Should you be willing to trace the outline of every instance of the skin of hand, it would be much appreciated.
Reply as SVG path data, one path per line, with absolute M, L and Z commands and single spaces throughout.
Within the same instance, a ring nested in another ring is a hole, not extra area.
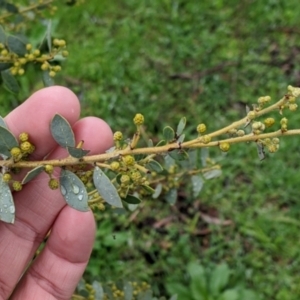
M 16 210 L 15 224 L 0 223 L 0 300 L 9 299 L 35 300 L 70 299 L 86 267 L 92 250 L 95 234 L 95 224 L 92 212 L 80 212 L 67 206 L 59 190 L 51 190 L 48 186 L 49 175 L 42 173 L 34 180 L 23 186 L 22 191 L 13 193 Z M 113 137 L 111 129 L 103 120 L 93 117 L 79 119 L 80 111 L 80 105 L 76 95 L 64 87 L 55 86 L 46 88 L 36 92 L 27 100 L 5 117 L 6 125 L 16 137 L 23 132 L 28 132 L 31 141 L 37 149 L 31 156 L 31 160 L 41 160 L 46 157 L 50 159 L 61 158 L 68 156 L 66 150 L 58 146 L 53 139 L 50 132 L 50 121 L 57 112 L 67 119 L 74 131 L 76 142 L 84 141 L 84 149 L 90 150 L 89 155 L 103 152 L 113 145 Z M 51 228 L 51 233 L 41 253 L 32 261 L 36 251 Z M 59 175 L 58 169 L 55 176 Z

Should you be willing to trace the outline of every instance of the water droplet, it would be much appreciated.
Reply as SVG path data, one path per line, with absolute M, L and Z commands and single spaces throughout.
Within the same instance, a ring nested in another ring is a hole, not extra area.
M 4 204 L 3 207 L 6 208 L 9 206 L 6 204 Z
M 74 193 L 77 194 L 78 194 L 80 190 L 78 186 L 77 185 L 73 185 L 72 188 Z
M 81 193 L 79 196 L 78 194 L 78 199 L 81 201 L 83 199 L 83 195 Z
M 9 207 L 9 210 L 11 214 L 14 214 L 15 212 L 15 207 L 13 205 Z
M 67 193 L 67 191 L 64 186 L 60 185 L 62 186 L 60 187 L 62 195 L 65 196 Z

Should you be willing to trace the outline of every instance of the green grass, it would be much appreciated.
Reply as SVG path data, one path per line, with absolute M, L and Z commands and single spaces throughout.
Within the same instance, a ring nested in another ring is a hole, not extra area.
M 300 58 L 298 31 L 300 14 L 296 0 L 286 1 L 240 1 L 152 0 L 104 1 L 89 0 L 84 6 L 71 8 L 60 8 L 55 20 L 54 36 L 67 39 L 70 54 L 61 74 L 57 76 L 57 83 L 70 87 L 77 93 L 82 105 L 82 116 L 95 115 L 106 120 L 114 130 L 120 130 L 129 135 L 134 132 L 132 118 L 136 112 L 144 113 L 149 137 L 161 138 L 163 126 L 168 125 L 175 127 L 182 116 L 186 116 L 188 123 L 186 133 L 188 137 L 194 136 L 197 123 L 205 122 L 210 130 L 220 128 L 245 115 L 245 106 L 254 103 L 259 96 L 268 95 L 275 99 L 283 96 L 289 84 L 299 86 L 300 80 L 298 67 Z M 224 172 L 220 178 L 207 181 L 198 198 L 193 199 L 190 185 L 181 188 L 180 196 L 175 206 L 171 207 L 161 199 L 144 203 L 135 217 L 131 214 L 117 215 L 109 211 L 99 215 L 97 239 L 86 275 L 88 279 L 99 278 L 102 282 L 124 278 L 145 280 L 151 283 L 156 293 L 166 293 L 166 282 L 187 280 L 185 268 L 190 261 L 197 260 L 208 269 L 221 262 L 227 262 L 233 273 L 241 275 L 247 287 L 256 291 L 262 299 L 290 300 L 297 299 L 300 292 L 298 281 L 300 265 L 299 219 L 300 215 L 298 171 L 300 154 L 298 137 L 290 137 L 281 141 L 280 151 L 267 157 L 264 161 L 259 161 L 253 144 L 234 145 L 225 157 L 215 150 L 211 150 L 211 157 L 220 160 Z M 22 79 L 23 92 L 17 98 L 1 91 L 0 101 L 5 114 L 41 84 L 31 70 L 30 80 Z M 231 226 L 209 225 L 199 216 L 199 212 L 233 221 Z M 296 113 L 286 113 L 291 127 L 298 127 L 300 116 Z M 174 218 L 159 229 L 153 225 L 168 216 Z M 35 29 L 33 34 L 37 37 L 41 35 L 41 30 Z

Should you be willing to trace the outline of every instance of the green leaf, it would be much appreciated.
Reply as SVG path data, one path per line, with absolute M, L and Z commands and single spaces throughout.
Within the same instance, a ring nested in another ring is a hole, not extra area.
M 122 198 L 123 201 L 129 204 L 137 204 L 141 203 L 141 200 L 138 198 L 132 195 L 127 195 L 126 198 Z
M 150 194 L 153 194 L 155 191 L 153 188 L 148 185 L 141 185 L 142 188 Z
M 12 66 L 14 65 L 10 63 L 2 63 L 4 62 L 0 63 L 0 71 L 3 71 L 8 69 Z
M 132 300 L 133 296 L 133 287 L 131 283 L 130 285 L 130 283 L 126 281 L 124 284 L 123 290 L 124 292 L 124 300 Z
M 95 292 L 94 296 L 94 300 L 103 300 L 104 296 L 104 292 L 102 286 L 98 281 L 94 281 L 92 284 L 92 286 Z
M 178 196 L 177 189 L 175 188 L 170 189 L 167 193 L 166 192 L 165 198 L 168 203 L 172 205 L 173 205 L 177 202 L 177 198 Z
M 238 290 L 234 289 L 230 289 L 228 290 L 227 290 L 221 295 L 220 300 L 237 300 L 241 299 L 245 300 L 247 299 L 239 297 L 239 295 Z
M 6 9 L 8 12 L 13 13 L 18 13 L 18 7 L 11 3 L 9 3 L 5 1 L 3 1 L 3 5 L 2 5 L 4 9 Z
M 177 296 L 178 295 L 175 295 L 171 296 L 172 297 L 168 300 L 177 300 L 178 299 L 179 300 Z
M 77 158 L 81 158 L 83 157 L 91 151 L 89 150 L 85 150 L 80 148 L 72 147 L 67 147 L 68 153 L 73 157 Z
M 66 119 L 57 113 L 52 120 L 50 126 L 51 133 L 54 139 L 60 146 L 65 148 L 68 147 L 75 147 L 75 139 L 73 131 L 70 125 Z
M 0 126 L 5 128 L 8 129 L 6 124 L 4 118 L 0 116 Z
M 217 295 L 225 288 L 228 283 L 230 274 L 230 272 L 229 268 L 227 264 L 223 263 L 215 267 L 212 272 L 210 278 L 210 290 L 212 294 Z
M 44 168 L 44 166 L 40 166 L 36 167 L 30 171 L 26 174 L 22 181 L 22 184 L 26 184 L 27 183 L 33 179 L 37 176 L 42 172 L 43 172 Z
M 5 156 L 10 157 L 11 156 L 10 151 L 13 147 L 18 147 L 19 145 L 17 140 L 13 134 L 7 129 L 1 126 L 0 127 L 0 154 L 4 154 Z
M 147 291 L 140 293 L 139 294 L 137 298 L 137 300 L 152 300 L 152 292 L 151 290 L 147 290 Z
M 7 37 L 7 45 L 10 51 L 18 55 L 19 56 L 24 56 L 27 52 L 26 48 L 26 44 L 19 38 L 11 35 Z
M 186 119 L 184 116 L 179 122 L 178 126 L 177 127 L 176 134 L 178 138 L 182 133 L 186 125 Z
M 177 141 L 178 144 L 182 144 L 183 143 L 185 138 L 185 134 L 181 134 L 178 138 Z
M 193 262 L 188 265 L 187 269 L 189 274 L 190 274 L 191 280 L 190 288 L 194 299 L 206 299 L 208 295 L 208 284 L 207 280 L 206 273 L 203 267 L 196 262 Z
M 3 176 L 4 175 L 0 174 L 0 220 L 7 223 L 14 223 L 15 217 L 15 208 L 12 194 L 9 185 L 3 181 Z
M 0 24 L 0 43 L 1 43 L 5 45 L 6 43 L 6 34 L 2 26 Z
M 193 298 L 189 287 L 179 282 L 169 282 L 171 283 L 167 283 L 166 286 L 167 289 L 170 294 L 176 294 L 178 300 L 184 299 L 185 300 L 195 300 L 195 298 Z M 203 298 L 197 298 L 197 300 L 206 300 Z
M 1 74 L 3 82 L 6 88 L 11 92 L 15 94 L 17 94 L 19 92 L 20 88 L 18 83 L 14 76 L 11 74 L 10 70 L 5 70 L 0 72 L 2 73 Z
M 85 187 L 81 180 L 73 173 L 71 171 L 67 170 L 63 170 L 61 171 L 60 180 L 60 185 L 61 193 L 63 196 L 68 205 L 79 211 L 83 211 L 84 212 L 89 210 L 88 201 L 88 195 Z
M 163 167 L 156 161 L 152 160 L 150 162 L 146 164 L 146 168 L 150 170 L 151 171 L 155 171 L 153 172 L 159 173 L 163 171 Z
M 170 126 L 166 126 L 163 130 L 163 135 L 167 142 L 174 141 L 175 137 L 175 133 L 173 129 Z
M 96 188 L 100 196 L 109 204 L 115 207 L 122 208 L 123 206 L 121 199 L 115 187 L 110 180 L 105 174 L 99 167 L 95 167 L 93 175 L 93 181 Z
M 201 148 L 201 162 L 203 167 L 206 167 L 207 165 L 207 160 L 209 157 L 209 150 L 206 146 L 205 148 Z
M 191 178 L 192 183 L 193 195 L 195 197 L 197 197 L 202 189 L 203 187 L 204 182 L 201 176 L 197 175 L 193 175 Z
M 47 87 L 55 85 L 54 79 L 49 75 L 49 71 L 43 71 L 42 74 L 42 80 L 45 87 Z

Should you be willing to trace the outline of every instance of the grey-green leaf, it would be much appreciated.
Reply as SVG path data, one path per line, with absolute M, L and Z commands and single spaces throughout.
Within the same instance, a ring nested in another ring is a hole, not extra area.
M 1 74 L 3 82 L 6 88 L 11 92 L 15 94 L 17 94 L 19 92 L 20 88 L 18 83 L 14 76 L 11 73 L 9 69 L 3 71 L 1 71 Z
M 182 133 L 186 125 L 186 119 L 184 116 L 179 122 L 178 126 L 177 127 L 176 134 L 178 138 Z
M 51 122 L 50 127 L 51 133 L 54 139 L 60 146 L 65 148 L 68 147 L 75 147 L 75 139 L 73 131 L 70 125 L 66 119 L 57 113 L 53 118 Z
M 127 195 L 126 198 L 122 198 L 123 201 L 129 204 L 137 204 L 141 203 L 141 200 L 138 198 L 132 195 Z
M 174 205 L 176 203 L 177 199 L 177 189 L 175 188 L 171 188 L 173 189 L 170 189 L 167 193 L 165 197 L 166 200 L 169 204 Z
M 161 183 L 159 183 L 155 188 L 155 190 L 153 194 L 152 193 L 152 198 L 155 199 L 157 199 L 160 195 L 162 191 L 162 187 L 163 187 Z
M 3 63 L 5 62 L 1 63 L 0 64 L 0 71 L 3 71 L 8 69 L 14 64 L 8 63 Z
M 4 118 L 0 116 L 0 126 L 5 128 L 8 129 L 6 124 Z
M 7 129 L 4 127 L 0 126 L 0 154 L 4 154 L 5 156 L 10 157 L 11 156 L 10 151 L 13 147 L 18 147 L 18 142 L 14 135 Z
M 55 85 L 55 83 L 53 79 L 49 74 L 49 71 L 43 71 L 42 74 L 42 79 L 45 87 L 47 87 Z
M 0 24 L 0 43 L 1 43 L 5 45 L 6 43 L 6 34 L 2 26 Z
M 104 293 L 102 285 L 97 281 L 94 281 L 92 285 L 95 292 L 94 297 L 95 300 L 103 300 L 104 297 Z
M 68 153 L 73 157 L 77 158 L 81 158 L 83 157 L 91 151 L 89 150 L 85 150 L 80 148 L 72 147 L 67 147 Z
M 63 170 L 61 171 L 60 180 L 60 185 L 61 193 L 63 196 L 68 205 L 79 211 L 83 211 L 84 212 L 89 210 L 88 201 L 88 195 L 85 187 L 81 180 L 73 173 L 71 171 L 67 170 Z
M 100 196 L 109 204 L 115 207 L 122 208 L 123 206 L 121 199 L 115 187 L 110 180 L 106 175 L 99 167 L 95 167 L 93 175 L 93 181 L 96 188 Z
M 44 166 L 40 166 L 36 167 L 30 171 L 26 174 L 22 181 L 22 184 L 25 184 L 32 180 L 42 172 L 43 172 L 44 168 Z
M 4 175 L 0 174 L 0 221 L 2 221 L 8 223 L 14 223 L 15 217 L 15 208 L 13 200 L 13 198 L 9 185 L 3 181 L 3 176 Z
M 127 281 L 124 284 L 123 291 L 124 289 L 124 300 L 132 300 L 133 296 L 133 288 L 132 284 Z
M 163 130 L 163 135 L 167 142 L 174 141 L 175 137 L 175 133 L 173 129 L 170 126 L 166 126 Z
M 220 169 L 213 169 L 208 171 L 204 173 L 203 174 L 204 178 L 208 180 L 211 179 L 216 178 L 220 176 L 221 176 L 222 172 Z
M 192 183 L 193 195 L 195 197 L 197 197 L 202 189 L 203 187 L 204 182 L 201 176 L 197 175 L 193 175 L 191 178 Z
M 155 171 L 153 172 L 159 173 L 163 171 L 163 167 L 156 161 L 152 160 L 150 162 L 146 164 L 146 168 L 150 170 L 151 171 Z
M 27 52 L 26 48 L 26 44 L 19 38 L 11 35 L 7 37 L 7 45 L 9 49 L 11 52 L 15 53 L 20 56 L 24 56 Z

